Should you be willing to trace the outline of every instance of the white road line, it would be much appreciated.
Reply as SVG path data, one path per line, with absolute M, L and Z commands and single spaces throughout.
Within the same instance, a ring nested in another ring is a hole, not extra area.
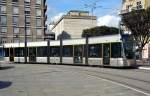
M 150 96 L 150 94 L 137 89 L 123 84 L 113 81 L 99 77 L 88 74 L 87 73 L 88 76 L 95 77 L 102 80 L 109 82 L 114 84 L 119 85 L 126 88 L 130 89 L 143 94 L 149 96 Z

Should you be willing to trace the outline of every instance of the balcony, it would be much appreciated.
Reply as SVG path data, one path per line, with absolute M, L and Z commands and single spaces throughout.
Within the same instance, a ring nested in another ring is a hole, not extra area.
M 47 20 L 47 15 L 45 13 L 45 18 L 44 19 L 46 23 Z
M 125 10 L 121 10 L 120 14 L 124 14 L 129 12 L 129 10 L 127 9 Z
M 46 0 L 44 0 L 44 6 L 46 4 Z
M 44 12 L 48 11 L 47 10 L 47 5 L 45 5 L 44 8 Z
M 6 4 L 7 1 L 6 0 L 2 0 L 1 2 L 0 0 L 0 3 L 5 4 Z

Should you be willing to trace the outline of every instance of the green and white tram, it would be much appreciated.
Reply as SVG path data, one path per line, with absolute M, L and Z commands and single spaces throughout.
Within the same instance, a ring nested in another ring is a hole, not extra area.
M 61 41 L 59 40 L 52 41 L 48 42 L 49 41 L 33 42 L 28 42 L 27 45 L 27 54 L 28 52 L 27 58 L 27 62 L 30 63 L 42 63 L 61 64 L 66 64 L 85 65 L 91 65 L 106 66 L 123 67 L 128 66 L 132 66 L 136 63 L 134 63 L 134 59 L 133 44 L 127 44 L 128 42 L 127 35 L 124 40 L 119 34 L 117 35 L 100 36 L 94 37 L 75 39 L 66 39 Z M 19 62 L 23 63 L 25 62 L 24 51 L 24 43 L 6 43 L 8 44 L 4 44 L 5 56 L 5 60 L 8 61 Z

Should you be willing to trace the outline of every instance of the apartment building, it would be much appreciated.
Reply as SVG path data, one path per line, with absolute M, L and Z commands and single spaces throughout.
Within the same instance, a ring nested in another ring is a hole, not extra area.
M 47 18 L 46 13 L 47 9 L 46 0 L 0 0 L 0 32 L 1 42 L 4 43 L 22 42 L 24 42 L 25 38 L 25 31 L 26 33 L 27 41 L 39 41 L 44 40 L 44 34 L 46 29 L 45 22 Z
M 51 29 L 52 30 L 50 31 L 55 33 L 55 38 L 58 39 L 60 38 L 61 34 L 64 36 L 61 36 L 65 39 L 70 38 L 81 38 L 82 33 L 84 29 L 91 28 L 96 26 L 97 22 L 96 16 L 90 16 L 89 12 L 87 11 L 72 10 L 70 11 L 65 15 L 64 15 L 55 23 Z
M 122 7 L 121 14 L 127 13 L 133 10 L 136 10 L 145 9 L 149 7 L 150 7 L 150 0 L 123 0 L 122 4 L 123 2 Z

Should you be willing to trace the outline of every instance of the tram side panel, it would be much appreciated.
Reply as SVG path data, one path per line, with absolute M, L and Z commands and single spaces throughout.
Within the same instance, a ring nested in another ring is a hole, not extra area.
M 39 63 L 47 63 L 47 54 L 48 56 L 47 50 L 47 46 L 43 46 L 35 48 L 37 49 L 36 52 L 37 50 L 36 54 L 37 52 L 36 57 L 36 62 Z
M 51 52 L 50 59 L 50 63 L 55 64 L 60 64 L 60 47 L 58 46 L 51 46 L 51 48 L 50 52 L 51 50 L 50 54 Z
M 88 49 L 88 61 L 89 65 L 102 65 L 102 44 L 89 44 Z
M 123 59 L 122 52 L 121 43 L 120 43 L 114 42 L 116 43 L 111 43 L 111 51 L 110 56 L 111 54 L 110 62 L 110 66 L 114 66 L 116 67 L 119 66 L 117 67 L 124 66 L 125 66 L 124 62 L 125 63 Z
M 62 63 L 65 64 L 74 64 L 73 57 L 73 45 L 66 45 L 68 46 L 63 46 L 62 59 Z

